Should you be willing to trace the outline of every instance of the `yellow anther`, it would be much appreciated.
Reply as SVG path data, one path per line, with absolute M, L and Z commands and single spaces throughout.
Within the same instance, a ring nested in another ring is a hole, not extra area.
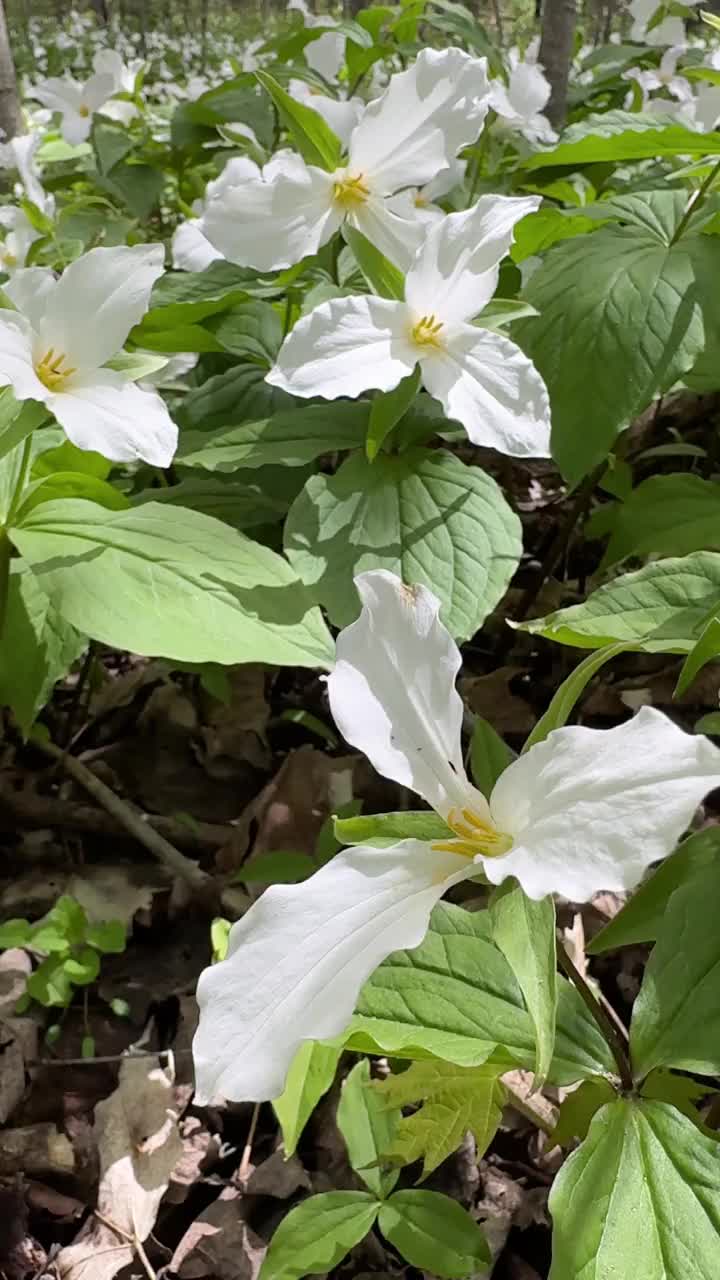
M 84 118 L 88 118 L 90 115 L 90 109 L 87 105 L 83 104 L 79 107 L 78 113 L 80 117 Z
M 48 390 L 53 391 L 62 390 L 69 378 L 77 371 L 76 367 L 71 367 L 66 364 L 67 357 L 63 354 L 55 354 L 54 348 L 49 348 L 35 366 L 35 371 L 39 379 Z
M 452 810 L 446 820 L 448 825 L 459 839 L 433 843 L 433 850 L 455 853 L 471 858 L 481 855 L 485 857 L 496 857 L 503 856 L 512 848 L 513 840 L 511 836 L 498 830 L 472 810 L 465 808 L 461 810 Z
M 335 203 L 340 205 L 344 209 L 351 209 L 365 204 L 370 195 L 370 191 L 364 180 L 363 173 L 356 176 L 346 175 L 335 182 L 333 188 L 333 198 Z
M 17 256 L 9 250 L 6 250 L 0 258 L 1 265 L 11 268 L 17 266 Z
M 413 343 L 422 347 L 432 347 L 439 350 L 443 348 L 443 342 L 441 336 L 443 325 L 442 321 L 437 320 L 433 313 L 422 317 L 412 327 L 410 336 Z
M 420 209 L 428 207 L 429 202 L 422 194 L 419 190 L 415 195 L 414 200 L 414 206 Z

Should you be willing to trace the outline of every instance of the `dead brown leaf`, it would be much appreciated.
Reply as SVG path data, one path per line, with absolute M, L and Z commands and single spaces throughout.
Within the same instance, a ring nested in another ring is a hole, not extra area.
M 116 1273 L 131 1262 L 154 1226 L 160 1204 L 174 1168 L 183 1153 L 174 1106 L 172 1072 L 141 1058 L 128 1057 L 122 1062 L 117 1090 L 95 1108 L 95 1128 L 100 1160 L 100 1181 L 95 1219 L 86 1224 L 75 1242 L 61 1251 L 57 1261 L 59 1274 L 66 1280 L 112 1280 Z
M 37 1055 L 38 1035 L 38 1026 L 28 1018 L 9 1018 L 0 1021 L 0 1124 L 4 1124 L 23 1097 L 26 1080 L 26 1062 L 31 1060 Z
M 231 781 L 236 775 L 238 762 L 250 765 L 259 771 L 268 772 L 270 765 L 270 753 L 266 738 L 266 732 L 271 710 L 265 695 L 266 669 L 259 664 L 244 664 L 225 671 L 230 689 L 230 700 L 226 703 L 211 700 L 199 735 L 202 745 L 198 756 L 210 777 Z
M 531 703 L 510 688 L 510 682 L 526 673 L 524 667 L 504 666 L 487 675 L 476 677 L 466 677 L 460 680 L 460 691 L 472 711 L 488 720 L 500 736 L 511 735 L 526 736 L 534 726 L 537 717 Z
M 266 1251 L 265 1243 L 250 1230 L 243 1216 L 243 1195 L 237 1188 L 227 1186 L 213 1203 L 192 1223 L 176 1248 L 169 1269 L 183 1280 L 204 1280 L 208 1276 L 214 1280 L 256 1280 Z

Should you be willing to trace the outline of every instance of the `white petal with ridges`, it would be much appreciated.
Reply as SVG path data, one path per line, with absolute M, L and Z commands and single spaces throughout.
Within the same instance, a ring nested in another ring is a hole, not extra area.
M 448 416 L 461 422 L 472 442 L 514 457 L 550 457 L 550 408 L 548 394 L 544 382 L 532 363 L 516 344 L 498 333 L 467 325 L 459 325 L 448 336 L 445 350 L 431 352 L 421 359 L 422 378 L 425 388 L 442 403 Z
M 120 351 L 131 329 L 147 311 L 153 285 L 164 271 L 164 250 L 161 244 L 131 247 L 95 248 L 77 259 L 67 268 L 48 297 L 44 316 L 38 330 L 38 338 L 44 350 L 51 349 L 67 357 L 66 363 L 81 370 L 98 368 Z
M 177 429 L 162 398 L 155 392 L 142 389 L 113 370 L 101 369 L 84 376 L 72 378 L 66 389 L 46 397 L 48 405 L 70 440 L 81 449 L 95 450 L 111 461 L 132 461 L 141 459 L 155 466 L 166 467 L 171 464 L 177 445 Z
M 425 586 L 405 586 L 397 576 L 383 569 L 360 574 L 354 579 L 363 607 L 358 620 L 338 634 L 336 664 L 327 682 L 332 715 L 345 740 L 365 754 L 379 773 L 413 790 L 445 817 L 452 808 L 472 807 L 482 817 L 488 814 L 486 802 L 467 780 L 463 766 L 461 738 L 463 707 L 454 683 L 462 661 L 457 645 L 439 618 L 440 602 Z
M 413 206 L 406 202 L 394 206 L 394 201 L 371 195 L 365 203 L 350 211 L 347 216 L 347 222 L 358 230 L 392 263 L 404 272 L 410 267 L 422 244 L 427 228 L 427 222 L 418 216 Z
M 206 269 L 213 261 L 222 260 L 222 254 L 214 247 L 203 233 L 199 220 L 191 220 L 178 226 L 173 235 L 171 244 L 172 264 L 176 269 L 192 272 L 200 272 Z
M 300 397 L 320 396 L 325 398 L 354 397 L 366 389 L 390 390 L 414 369 L 417 355 L 409 341 L 410 318 L 404 303 L 364 295 L 337 299 L 323 303 L 298 321 L 281 348 L 275 365 L 266 378 L 267 382 Z
M 34 337 L 31 327 L 25 318 L 17 313 L 0 308 L 0 387 L 11 386 L 17 400 L 33 399 L 47 403 L 50 394 L 36 375 L 33 362 L 33 345 Z
M 666 715 L 645 707 L 632 720 L 608 731 L 575 726 L 558 729 L 508 767 L 496 784 L 489 801 L 494 823 L 515 838 L 515 847 L 502 858 L 481 859 L 486 876 L 493 884 L 515 875 L 527 895 L 536 899 L 554 892 L 574 901 L 586 901 L 601 890 L 620 892 L 636 887 L 649 865 L 671 854 L 705 795 L 720 784 L 720 751 L 705 736 L 683 733 Z
M 56 279 L 51 269 L 39 267 L 30 267 L 16 271 L 11 280 L 4 285 L 5 292 L 19 312 L 27 319 L 34 330 L 38 330 L 46 309 L 48 298 L 56 286 Z
M 501 263 L 513 242 L 515 225 L 523 218 L 536 211 L 541 203 L 540 197 L 514 198 L 485 194 L 470 209 L 448 215 L 429 230 L 406 279 L 405 296 L 409 306 L 420 316 L 432 313 L 445 322 L 470 320 L 480 312 L 495 292 Z
M 235 1100 L 260 1101 L 280 1096 L 294 1054 L 305 1039 L 327 1039 L 341 1033 L 350 1020 L 361 988 L 380 963 L 396 949 L 418 947 L 426 934 L 431 910 L 448 887 L 474 872 L 473 862 L 456 854 L 434 852 L 429 845 L 410 839 L 388 849 L 357 847 L 342 851 L 303 884 L 270 887 L 231 931 L 227 959 L 203 972 L 197 988 L 200 1020 L 193 1047 L 196 1076 L 196 1101 L 203 1103 L 219 1097 Z

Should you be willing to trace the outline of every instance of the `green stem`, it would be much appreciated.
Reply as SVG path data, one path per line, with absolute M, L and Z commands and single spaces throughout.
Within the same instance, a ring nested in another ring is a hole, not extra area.
M 10 566 L 12 547 L 4 528 L 0 533 L 0 647 L 3 642 L 2 638 L 4 631 L 8 597 Z
M 624 1091 L 632 1092 L 634 1088 L 632 1071 L 626 1048 L 618 1031 L 593 993 L 585 979 L 577 968 L 560 940 L 557 950 L 558 964 L 578 992 L 610 1048 L 617 1064 L 619 1077 Z
M 11 526 L 22 498 L 32 457 L 32 433 L 24 439 L 23 450 L 16 480 L 7 513 L 5 524 L 6 529 Z
M 700 207 L 711 188 L 716 178 L 720 173 L 720 160 L 718 160 L 700 186 L 691 196 L 685 211 L 670 241 L 670 247 L 677 243 L 683 235 L 694 212 Z
M 8 536 L 8 529 L 11 525 L 21 501 L 24 490 L 32 454 L 32 434 L 26 437 L 15 483 L 7 512 L 5 523 L 0 529 L 0 641 L 1 641 L 5 625 L 9 588 L 10 567 L 12 552 L 12 545 Z

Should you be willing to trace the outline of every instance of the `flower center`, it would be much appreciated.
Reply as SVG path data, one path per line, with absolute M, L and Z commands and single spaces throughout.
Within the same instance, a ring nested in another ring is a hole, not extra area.
M 83 103 L 79 108 L 78 115 L 83 118 L 88 118 L 90 115 L 90 110 L 88 106 Z
M 370 191 L 364 180 L 364 175 L 360 174 L 356 176 L 346 175 L 335 181 L 333 188 L 333 201 L 344 209 L 349 210 L 365 204 L 369 197 Z
M 0 261 L 2 265 L 11 268 L 15 267 L 17 264 L 17 257 L 11 250 L 6 250 L 0 257 Z
M 49 391 L 58 391 L 63 389 L 67 381 L 78 369 L 66 365 L 67 357 L 61 353 L 56 355 L 53 348 L 50 348 L 35 365 L 35 371 L 39 379 Z
M 433 850 L 456 853 L 471 858 L 481 855 L 485 857 L 499 857 L 509 852 L 513 844 L 513 838 L 506 833 L 499 831 L 472 810 L 465 808 L 461 810 L 452 810 L 446 819 L 448 825 L 459 839 L 437 843 L 433 842 Z
M 441 350 L 444 345 L 441 335 L 443 327 L 442 321 L 437 320 L 434 314 L 430 314 L 419 319 L 412 327 L 410 336 L 413 343 L 421 347 L 429 347 Z

